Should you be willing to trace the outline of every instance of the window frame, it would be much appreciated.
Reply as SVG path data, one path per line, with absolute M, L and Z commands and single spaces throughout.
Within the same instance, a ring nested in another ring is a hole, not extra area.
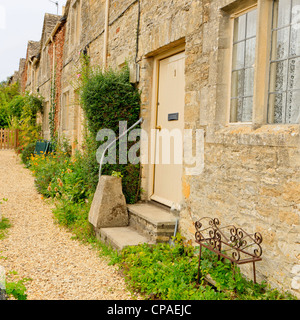
M 280 0 L 272 0 L 271 34 L 270 41 L 269 71 L 269 82 L 267 94 L 267 120 L 266 124 L 287 125 L 295 125 L 300 123 L 288 122 L 286 116 L 288 105 L 288 97 L 290 92 L 296 91 L 300 91 L 300 89 L 289 89 L 289 71 L 290 61 L 293 59 L 300 59 L 300 54 L 292 56 L 290 55 L 291 39 L 291 31 L 293 23 L 292 18 L 292 0 L 289 0 L 291 5 L 289 15 L 289 23 L 283 26 L 279 27 L 278 26 L 274 27 L 275 13 L 275 5 L 276 1 L 278 2 L 278 6 Z M 274 51 L 273 53 L 274 45 L 274 37 L 278 38 L 273 34 L 279 30 L 286 29 L 284 28 L 288 28 L 289 37 L 287 57 L 285 58 L 273 59 Z M 277 76 L 275 72 L 272 76 L 272 64 L 286 61 L 287 65 L 287 71 L 285 75 L 286 79 L 286 90 L 276 90 Z M 275 106 L 271 106 L 270 97 L 271 95 L 275 95 L 278 94 L 285 94 L 285 104 L 283 109 L 282 107 L 282 122 L 274 122 L 275 115 Z M 300 119 L 300 110 L 299 108 L 298 119 Z M 271 91 L 272 84 L 275 88 Z M 271 116 L 272 122 L 270 119 Z
M 292 125 L 299 125 L 300 122 L 296 123 L 288 122 L 273 123 L 269 121 L 269 92 L 271 77 L 270 71 L 271 65 L 273 19 L 273 12 L 274 0 L 258 0 L 254 2 L 249 0 L 248 5 L 241 10 L 236 1 L 236 7 L 240 9 L 235 11 L 233 5 L 227 9 L 225 6 L 223 10 L 229 15 L 227 17 L 229 25 L 229 56 L 226 62 L 228 64 L 227 75 L 228 82 L 227 85 L 227 107 L 225 124 L 231 126 L 242 125 L 252 126 L 253 128 L 257 128 L 266 125 L 270 126 L 275 125 L 287 126 Z M 256 7 L 258 8 L 257 23 L 256 44 L 254 70 L 254 82 L 253 107 L 252 121 L 246 122 L 231 122 L 231 105 L 232 71 L 233 55 L 234 19 L 239 16 L 246 13 Z M 294 23 L 290 21 L 290 26 Z M 285 91 L 289 92 L 288 87 Z
M 78 44 L 81 36 L 81 0 L 75 0 L 72 5 L 71 8 L 71 13 L 72 15 L 70 21 L 69 28 L 70 32 L 69 36 L 70 48 L 71 49 L 75 48 Z
M 252 108 L 252 121 L 231 121 L 232 108 L 231 101 L 235 98 L 232 98 L 233 71 L 237 71 L 233 69 L 234 46 L 237 43 L 234 41 L 235 27 L 235 19 L 256 9 L 258 11 L 258 3 L 250 5 L 241 10 L 235 12 L 230 15 L 230 27 L 231 31 L 230 40 L 230 63 L 229 74 L 230 78 L 229 85 L 229 104 L 228 102 L 229 107 L 228 118 L 227 120 L 230 125 L 239 125 L 243 124 L 248 125 L 253 123 L 254 100 L 255 87 L 255 83 L 256 63 L 254 63 L 254 75 L 253 92 L 252 99 L 253 97 Z M 257 25 L 255 39 L 256 39 L 255 50 L 255 60 L 257 53 L 257 39 L 258 29 L 259 11 L 257 13 L 257 19 L 256 23 Z M 246 42 L 247 38 L 242 40 Z M 243 70 L 245 71 L 246 67 L 244 66 Z M 243 99 L 247 96 L 243 95 Z M 245 52 L 246 50 L 246 44 L 245 46 Z M 246 59 L 246 57 L 243 58 Z

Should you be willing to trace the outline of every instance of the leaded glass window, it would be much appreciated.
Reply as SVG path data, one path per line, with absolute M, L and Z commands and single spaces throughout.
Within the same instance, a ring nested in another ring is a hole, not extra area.
M 271 52 L 270 69 L 269 101 L 268 106 L 268 123 L 300 123 L 300 0 L 275 0 L 273 4 L 272 39 Z
M 253 101 L 254 77 L 255 47 L 256 49 L 256 33 L 257 9 L 254 9 L 234 19 L 233 53 L 231 87 L 231 103 L 230 122 L 248 122 L 252 121 Z

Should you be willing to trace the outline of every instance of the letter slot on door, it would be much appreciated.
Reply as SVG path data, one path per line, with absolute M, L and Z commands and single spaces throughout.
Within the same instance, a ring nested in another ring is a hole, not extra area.
M 179 119 L 179 113 L 170 113 L 172 114 L 168 114 L 168 121 L 178 121 Z

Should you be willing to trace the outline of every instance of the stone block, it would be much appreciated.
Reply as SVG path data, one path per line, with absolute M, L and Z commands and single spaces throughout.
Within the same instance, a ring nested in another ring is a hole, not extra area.
M 123 227 L 128 226 L 129 221 L 128 214 L 125 197 L 124 196 L 122 190 L 121 178 L 109 176 L 101 176 L 100 180 L 97 187 L 93 200 L 89 214 L 89 222 L 97 229 L 111 227 Z

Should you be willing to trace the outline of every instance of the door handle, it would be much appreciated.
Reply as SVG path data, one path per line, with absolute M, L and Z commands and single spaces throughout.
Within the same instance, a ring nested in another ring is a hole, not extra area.
M 162 130 L 161 126 L 156 126 L 155 129 L 158 129 L 160 132 Z

